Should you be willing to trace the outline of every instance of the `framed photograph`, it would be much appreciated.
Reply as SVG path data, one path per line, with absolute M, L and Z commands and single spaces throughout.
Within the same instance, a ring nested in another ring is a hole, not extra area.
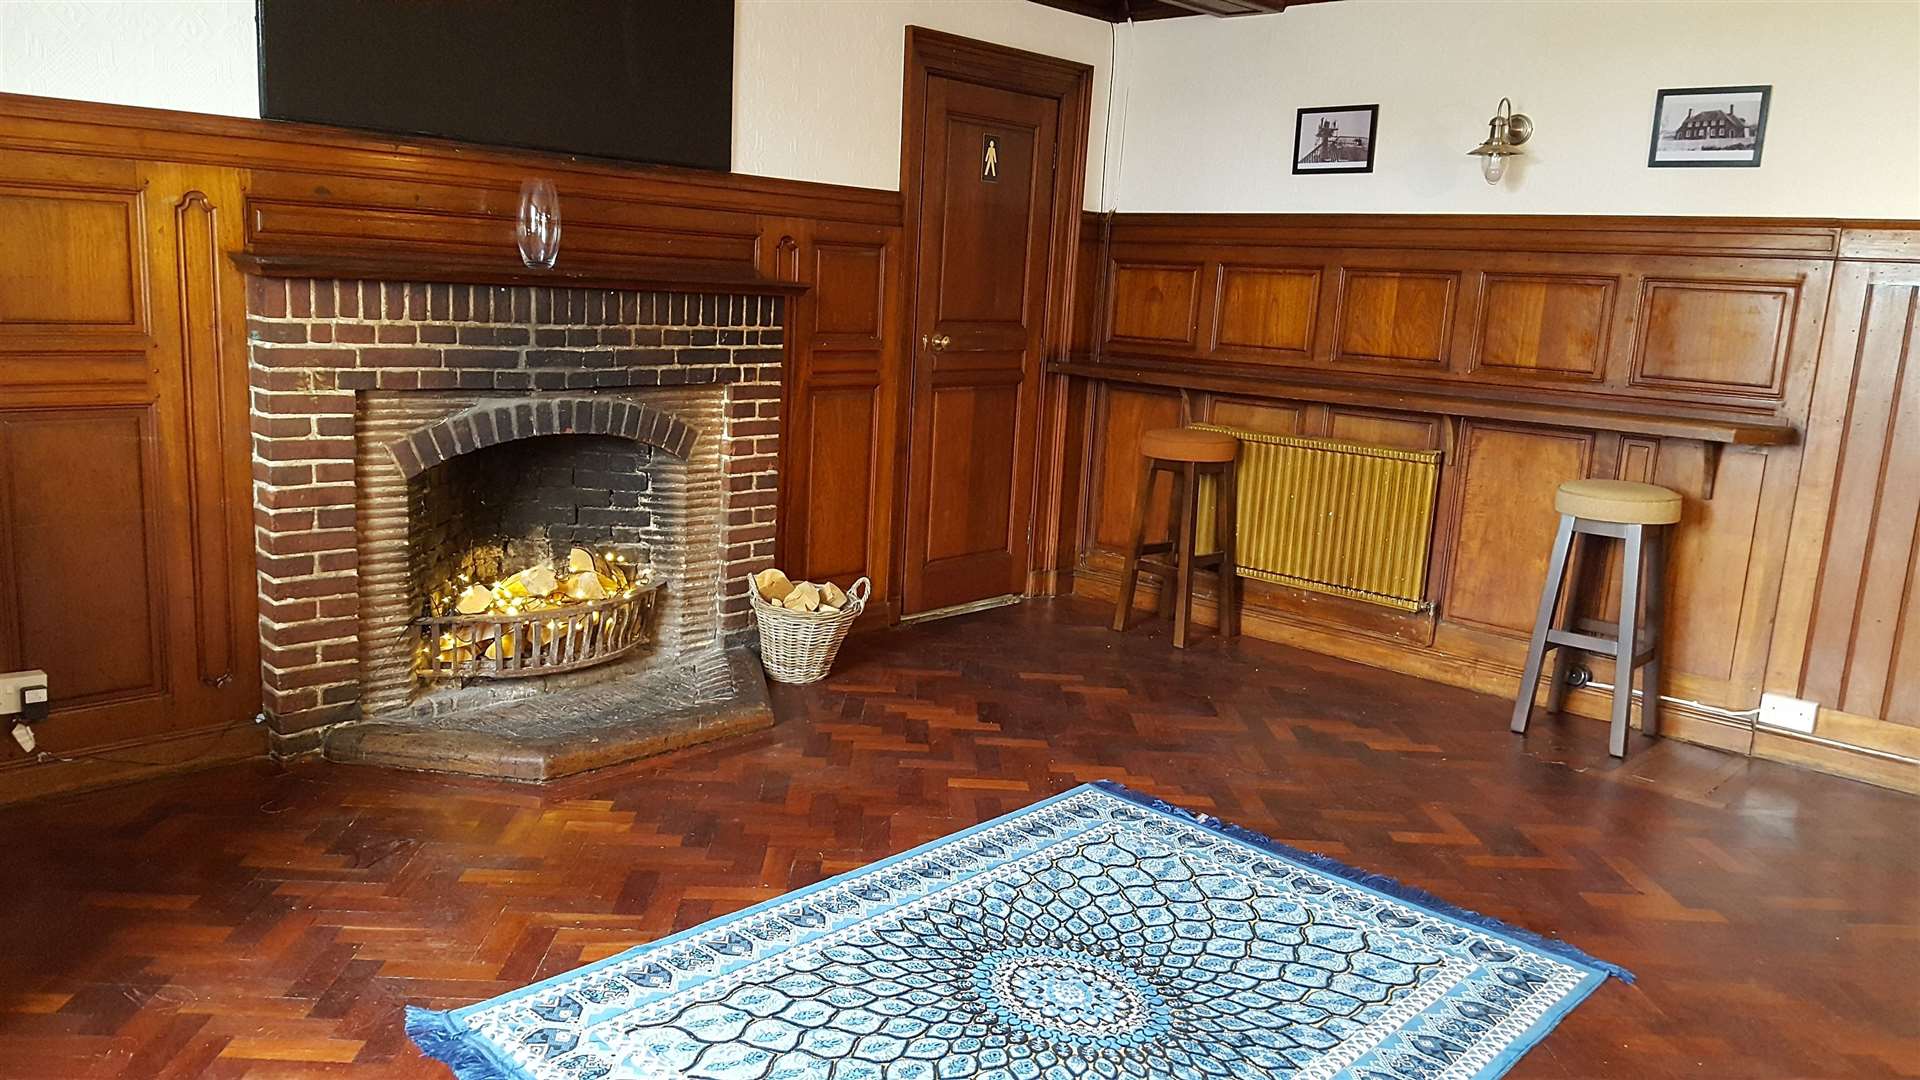
M 1374 142 L 1378 104 L 1301 108 L 1297 113 L 1292 173 L 1297 174 L 1330 173 L 1368 173 L 1372 171 L 1374 160 Z
M 1770 85 L 1666 89 L 1657 91 L 1648 167 L 1758 167 L 1761 159 L 1771 89 Z

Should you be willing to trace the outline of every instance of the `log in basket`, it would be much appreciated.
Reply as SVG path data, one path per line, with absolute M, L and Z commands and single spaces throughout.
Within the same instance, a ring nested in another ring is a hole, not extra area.
M 764 600 L 751 574 L 747 578 L 747 590 L 758 629 L 763 666 L 770 677 L 779 682 L 800 684 L 818 681 L 828 673 L 844 639 L 870 597 L 871 583 L 864 576 L 846 591 L 847 602 L 840 610 L 794 611 Z
M 426 678 L 444 679 L 532 677 L 579 669 L 614 660 L 651 640 L 651 622 L 660 582 L 626 595 L 618 595 L 592 602 L 514 615 L 494 614 L 430 616 L 419 620 L 423 647 L 417 671 Z

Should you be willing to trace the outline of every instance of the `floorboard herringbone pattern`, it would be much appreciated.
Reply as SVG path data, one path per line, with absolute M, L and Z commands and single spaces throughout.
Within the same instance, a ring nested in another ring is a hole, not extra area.
M 32 1078 L 445 1077 L 411 1050 L 398 1021 L 403 1002 L 463 1005 L 950 832 L 1090 778 L 1107 777 L 1429 889 L 1462 905 L 1562 936 L 1641 975 L 1639 986 L 1608 983 L 1516 1068 L 1515 1077 L 1920 1077 L 1920 799 L 1675 743 L 1642 743 L 1624 764 L 1606 759 L 1601 725 L 1545 720 L 1525 742 L 1506 734 L 1504 702 L 1256 642 L 1172 652 L 1158 623 L 1115 636 L 1092 605 L 1057 601 L 853 639 L 829 683 L 776 693 L 782 723 L 767 733 L 542 789 L 312 763 L 236 767 L 0 812 L 8 859 L 0 911 L 0 1078 Z

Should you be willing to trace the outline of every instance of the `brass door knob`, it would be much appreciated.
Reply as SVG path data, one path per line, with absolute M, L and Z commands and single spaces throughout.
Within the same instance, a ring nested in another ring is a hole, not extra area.
M 921 340 L 923 347 L 932 352 L 937 353 L 941 352 L 948 348 L 952 342 L 950 337 L 943 333 L 933 333 L 923 335 Z

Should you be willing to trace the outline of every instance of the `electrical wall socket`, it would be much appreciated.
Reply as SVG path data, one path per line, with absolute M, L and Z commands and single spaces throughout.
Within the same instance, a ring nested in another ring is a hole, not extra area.
M 1764 692 L 1761 699 L 1758 723 L 1762 726 L 1810 734 L 1814 731 L 1818 708 L 1817 702 L 1771 692 Z
M 47 704 L 48 676 L 43 670 L 30 670 L 0 674 L 0 716 L 12 716 L 24 713 L 44 715 Z

